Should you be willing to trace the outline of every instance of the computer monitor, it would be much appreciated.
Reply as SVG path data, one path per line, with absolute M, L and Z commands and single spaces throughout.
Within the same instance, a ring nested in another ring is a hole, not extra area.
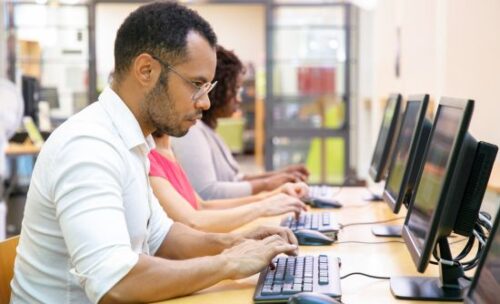
M 398 213 L 403 203 L 408 206 L 419 170 L 423 161 L 423 156 L 432 124 L 426 117 L 429 95 L 426 94 L 409 96 L 404 113 L 389 166 L 388 175 L 383 194 L 383 199 L 389 206 L 394 213 Z M 372 234 L 379 236 L 401 237 L 401 233 L 402 225 L 379 225 L 372 228 Z
M 39 91 L 39 83 L 36 78 L 31 76 L 23 75 L 22 78 L 22 93 L 24 101 L 24 116 L 31 116 L 36 125 L 38 125 L 38 113 Z
M 384 177 L 388 160 L 392 149 L 400 113 L 401 103 L 401 94 L 391 94 L 389 98 L 383 114 L 383 117 L 371 163 L 369 173 L 374 182 L 380 182 Z
M 500 232 L 499 228 L 500 216 L 500 210 L 498 212 L 483 253 L 480 260 L 479 264 L 469 289 L 466 294 L 465 301 L 466 304 L 485 304 L 498 302 L 498 292 L 500 289 Z
M 482 142 L 477 142 L 467 131 L 473 110 L 474 101 L 447 98 L 443 98 L 438 109 L 424 157 L 424 162 L 418 176 L 414 195 L 410 201 L 411 206 L 403 227 L 402 235 L 413 260 L 419 272 L 424 272 L 429 262 L 431 255 L 435 252 L 440 262 L 440 278 L 426 277 L 391 277 L 391 291 L 398 298 L 428 300 L 461 300 L 464 286 L 459 280 L 463 275 L 463 268 L 453 260 L 447 238 L 453 231 L 466 236 L 470 235 L 476 222 L 481 204 L 498 147 Z
M 40 98 L 39 96 L 40 101 L 45 101 L 49 103 L 50 110 L 51 109 L 56 109 L 60 107 L 59 97 L 58 90 L 56 87 L 41 87 L 40 90 Z

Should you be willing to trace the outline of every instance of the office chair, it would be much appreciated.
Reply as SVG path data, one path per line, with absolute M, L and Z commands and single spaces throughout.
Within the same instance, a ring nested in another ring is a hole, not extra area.
M 13 277 L 14 263 L 16 255 L 16 250 L 19 240 L 19 236 L 16 236 L 0 242 L 0 303 L 9 303 L 11 292 L 10 283 Z

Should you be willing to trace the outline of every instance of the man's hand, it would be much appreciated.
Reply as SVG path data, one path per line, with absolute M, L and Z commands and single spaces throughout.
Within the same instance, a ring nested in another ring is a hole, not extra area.
M 248 239 L 233 247 L 223 251 L 222 256 L 231 264 L 234 271 L 233 279 L 239 279 L 247 277 L 260 271 L 265 267 L 269 265 L 274 257 L 279 254 L 284 253 L 290 254 L 291 253 L 295 254 L 298 248 L 297 244 L 291 244 L 280 236 L 275 234 L 260 240 L 250 240 Z
M 309 188 L 306 183 L 301 182 L 297 182 L 299 183 L 287 183 L 281 186 L 280 189 L 282 193 L 295 197 L 300 199 L 308 197 L 309 193 Z
M 261 226 L 241 233 L 241 236 L 246 239 L 262 240 L 271 236 L 276 235 L 283 239 L 287 243 L 298 246 L 298 242 L 295 236 L 291 230 L 287 228 L 282 227 L 266 226 Z M 298 252 L 294 251 L 290 252 L 288 253 L 294 255 Z
M 265 182 L 266 186 L 266 191 L 271 191 L 276 189 L 286 183 L 291 182 L 295 182 L 297 181 L 297 177 L 293 174 L 289 173 L 276 173 L 266 178 Z
M 298 216 L 302 211 L 306 211 L 307 209 L 306 205 L 302 201 L 297 198 L 283 193 L 279 193 L 265 199 L 260 202 L 260 207 L 263 210 L 262 215 L 265 216 L 271 216 L 278 215 L 286 213 L 293 212 Z
M 302 181 L 306 181 L 309 177 L 310 173 L 306 167 L 302 164 L 293 164 L 295 165 L 290 165 L 285 167 L 278 171 L 284 173 L 293 174 L 298 180 Z

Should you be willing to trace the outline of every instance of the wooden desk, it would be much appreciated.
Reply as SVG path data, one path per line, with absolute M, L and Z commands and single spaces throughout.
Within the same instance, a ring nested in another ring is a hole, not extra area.
M 38 147 L 30 143 L 20 144 L 13 143 L 9 143 L 5 151 L 6 155 L 9 156 L 31 155 L 35 155 L 39 153 L 40 151 L 40 147 Z
M 399 238 L 377 238 L 371 234 L 372 225 L 347 226 L 340 232 L 338 242 L 331 246 L 309 247 L 300 247 L 300 254 L 316 254 L 330 252 L 340 257 L 342 262 L 341 275 L 357 271 L 375 275 L 388 276 L 408 275 L 413 276 L 422 275 L 417 272 L 416 268 L 404 243 L 366 244 L 342 243 L 349 241 L 381 242 L 390 240 L 403 241 Z M 201 303 L 205 304 L 216 303 L 238 304 L 253 303 L 253 293 L 258 278 L 258 274 L 249 278 L 236 281 L 224 281 L 190 296 L 161 302 L 172 304 L 176 303 L 189 304 Z M 338 222 L 345 224 L 350 223 L 383 220 L 405 216 L 404 212 L 394 215 L 385 203 L 367 203 L 360 198 L 367 192 L 362 188 L 344 188 L 337 198 L 344 203 L 343 209 L 333 210 Z M 396 300 L 391 293 L 388 280 L 379 280 L 358 276 L 351 276 L 341 281 L 342 301 L 349 304 L 358 303 L 431 303 L 427 301 L 408 301 Z M 246 228 L 260 224 L 278 225 L 281 217 L 262 219 L 250 224 Z M 429 276 L 438 276 L 439 270 L 436 266 L 430 265 L 424 275 Z M 452 245 L 452 249 L 460 249 L 464 242 Z M 403 224 L 402 219 L 389 224 Z

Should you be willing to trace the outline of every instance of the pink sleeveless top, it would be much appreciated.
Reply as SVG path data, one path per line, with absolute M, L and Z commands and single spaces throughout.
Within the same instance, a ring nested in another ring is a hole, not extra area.
M 185 198 L 188 203 L 195 209 L 199 209 L 196 199 L 195 191 L 188 179 L 184 171 L 178 163 L 170 160 L 166 158 L 154 149 L 149 153 L 150 166 L 150 170 L 149 175 L 151 176 L 164 178 L 169 181 L 174 188 L 181 196 Z

